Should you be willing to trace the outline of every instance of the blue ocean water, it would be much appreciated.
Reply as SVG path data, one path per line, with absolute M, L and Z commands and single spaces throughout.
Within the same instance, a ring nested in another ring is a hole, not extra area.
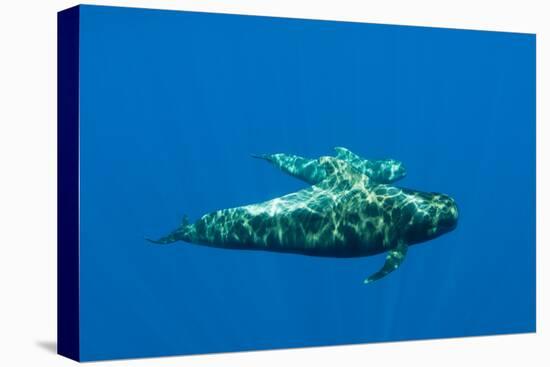
M 85 6 L 81 8 L 80 65 L 80 108 L 81 236 L 80 253 L 81 357 L 86 360 L 295 347 L 526 332 L 535 331 L 535 35 L 410 27 Z M 178 226 L 184 214 L 193 220 L 210 211 L 263 201 L 306 187 L 303 183 L 254 158 L 250 154 L 283 152 L 312 158 L 332 154 L 334 146 L 343 146 L 367 158 L 393 158 L 405 162 L 408 174 L 397 186 L 449 194 L 457 201 L 460 211 L 459 225 L 453 232 L 410 248 L 402 267 L 382 280 L 364 286 L 363 280 L 382 266 L 384 255 L 352 259 L 319 258 L 275 253 L 217 249 L 182 243 L 159 247 L 145 241 L 146 237 L 159 238 Z

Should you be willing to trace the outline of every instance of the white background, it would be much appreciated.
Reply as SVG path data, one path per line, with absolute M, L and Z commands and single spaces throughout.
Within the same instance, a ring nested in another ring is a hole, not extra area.
M 0 7 L 0 337 L 0 366 L 64 366 L 76 363 L 54 354 L 56 338 L 56 12 L 78 3 L 59 0 L 5 2 Z M 548 272 L 544 266 L 550 266 L 548 246 L 548 170 L 543 167 L 548 159 L 548 122 L 549 12 L 544 10 L 544 1 L 478 1 L 411 0 L 378 2 L 341 0 L 332 1 L 286 0 L 154 1 L 114 1 L 88 1 L 97 4 L 324 19 L 536 33 L 537 39 L 537 334 L 485 337 L 318 348 L 120 361 L 95 363 L 99 366 L 113 365 L 152 366 L 276 366 L 285 365 L 354 366 L 410 365 L 435 366 L 493 365 L 506 366 L 540 366 L 549 363 L 550 355 L 548 284 Z

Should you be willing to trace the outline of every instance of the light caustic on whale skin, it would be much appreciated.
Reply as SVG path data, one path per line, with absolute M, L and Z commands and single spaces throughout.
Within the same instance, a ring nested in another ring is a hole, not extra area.
M 151 242 L 165 244 L 181 241 L 214 247 L 230 249 L 259 250 L 329 257 L 361 257 L 387 252 L 386 260 L 382 268 L 365 280 L 365 284 L 377 280 L 399 267 L 406 255 L 408 246 L 435 238 L 454 229 L 458 220 L 458 210 L 453 198 L 443 194 L 420 192 L 388 185 L 405 176 L 404 166 L 395 160 L 366 161 L 344 148 L 337 148 L 337 157 L 322 157 L 318 159 L 308 159 L 296 156 L 281 154 L 259 156 L 284 171 L 313 185 L 308 188 L 261 203 L 216 211 L 203 216 L 192 225 L 185 221 L 180 227 L 161 239 Z
M 353 168 L 360 173 L 367 175 L 370 180 L 380 183 L 389 184 L 394 182 L 402 178 L 407 174 L 404 165 L 400 162 L 392 159 L 378 160 L 367 160 L 362 158 L 345 148 L 341 147 L 335 147 L 336 158 L 346 161 Z M 327 177 L 327 173 L 319 164 L 318 159 L 311 159 L 298 156 L 281 153 L 275 154 L 251 155 L 255 158 L 264 159 L 283 171 L 308 183 L 313 185 L 319 183 Z

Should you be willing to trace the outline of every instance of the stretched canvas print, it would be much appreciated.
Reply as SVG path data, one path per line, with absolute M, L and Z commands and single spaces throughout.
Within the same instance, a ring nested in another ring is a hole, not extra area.
M 94 6 L 78 6 L 59 13 L 59 143 L 58 353 L 80 361 L 255 350 L 530 332 L 535 332 L 535 35 L 525 34 Z

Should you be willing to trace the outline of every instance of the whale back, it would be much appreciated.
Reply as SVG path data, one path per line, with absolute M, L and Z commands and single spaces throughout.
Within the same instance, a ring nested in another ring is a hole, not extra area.
M 371 179 L 366 175 L 358 170 L 348 162 L 335 157 L 327 156 L 323 156 L 318 159 L 319 165 L 321 167 L 325 170 L 327 177 L 321 182 L 317 186 L 327 189 L 339 191 L 349 190 L 353 186 L 357 184 L 368 185 Z

